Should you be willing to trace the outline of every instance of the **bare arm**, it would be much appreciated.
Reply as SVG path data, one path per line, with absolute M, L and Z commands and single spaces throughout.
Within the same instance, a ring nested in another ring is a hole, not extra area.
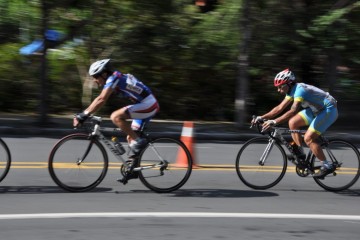
M 88 108 L 83 112 L 86 112 L 88 114 L 94 113 L 95 112 L 101 108 L 104 105 L 111 95 L 113 91 L 111 88 L 103 89 L 99 96 L 95 98 Z
M 299 112 L 301 108 L 301 103 L 296 101 L 295 100 L 291 107 L 287 112 L 277 118 L 273 120 L 269 120 L 264 123 L 262 127 L 263 132 L 264 131 L 268 129 L 269 129 L 272 124 L 278 124 L 287 120 Z
M 301 109 L 301 102 L 295 101 L 294 101 L 291 107 L 287 112 L 275 119 L 276 123 L 278 124 L 285 121 L 289 119 L 298 113 Z
M 272 119 L 281 113 L 286 107 L 290 105 L 292 101 L 286 98 L 279 104 L 279 105 L 275 107 L 269 112 L 261 116 L 262 118 L 267 119 Z

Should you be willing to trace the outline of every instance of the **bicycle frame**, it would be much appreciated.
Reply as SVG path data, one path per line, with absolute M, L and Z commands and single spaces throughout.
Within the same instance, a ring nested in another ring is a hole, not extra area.
M 124 163 L 126 162 L 124 158 L 122 156 L 115 148 L 109 139 L 104 136 L 103 132 L 105 128 L 101 128 L 100 125 L 101 121 L 102 123 L 102 118 L 100 117 L 92 116 L 92 120 L 95 122 L 94 127 L 90 135 L 91 138 L 97 138 L 99 141 L 104 143 L 105 145 L 114 155 L 120 162 Z M 87 150 L 88 151 L 91 149 L 92 143 L 91 141 L 90 144 Z M 86 154 L 85 152 L 85 156 L 86 158 Z
M 294 154 L 292 146 L 289 143 L 284 137 L 283 134 L 290 133 L 300 133 L 302 134 L 306 132 L 303 130 L 292 130 L 285 128 L 283 128 L 273 127 L 274 131 L 269 133 L 269 143 L 265 149 L 263 154 L 260 159 L 259 164 L 263 166 L 273 146 L 276 141 L 280 141 L 289 151 L 292 154 Z M 311 152 L 310 150 L 308 158 Z
M 262 155 L 259 162 L 259 165 L 263 166 L 273 146 L 276 141 L 280 141 L 282 145 L 284 145 L 288 150 L 291 154 L 294 154 L 293 148 L 283 135 L 286 134 L 296 133 L 305 134 L 307 130 L 291 130 L 287 128 L 274 127 L 272 128 L 275 131 L 269 132 L 269 143 L 266 147 L 263 154 Z M 339 167 L 343 164 L 337 161 L 334 155 L 331 151 L 327 146 L 328 145 L 328 141 L 324 136 L 320 135 L 319 138 L 321 146 L 324 147 L 330 158 L 329 160 L 337 167 Z M 309 163 L 313 156 L 311 149 L 310 149 L 306 157 L 305 163 Z M 318 167 L 314 168 L 311 167 L 310 169 L 306 169 L 308 170 L 313 174 L 315 169 Z M 298 162 L 293 164 L 298 165 Z M 310 164 L 308 164 L 309 166 L 310 168 Z
M 126 161 L 120 153 L 115 148 L 109 139 L 105 137 L 103 133 L 102 132 L 107 128 L 102 128 L 101 129 L 100 124 L 102 121 L 102 117 L 92 116 L 92 120 L 95 122 L 94 127 L 94 128 L 91 133 L 91 137 L 93 138 L 97 138 L 99 141 L 104 143 L 106 147 L 110 150 L 117 159 L 125 165 Z M 140 167 L 132 166 L 131 172 L 132 171 L 141 171 L 145 169 L 149 169 L 159 167 L 166 168 L 168 164 L 168 162 L 164 160 L 155 147 L 149 142 L 148 144 L 155 153 L 159 159 L 160 163 L 144 167 Z M 93 143 L 91 141 L 87 150 L 81 160 L 79 160 L 78 164 L 80 164 L 85 158 L 87 154 L 90 150 Z M 113 129 L 113 131 L 122 131 L 119 129 Z M 140 132 L 143 133 L 143 127 Z

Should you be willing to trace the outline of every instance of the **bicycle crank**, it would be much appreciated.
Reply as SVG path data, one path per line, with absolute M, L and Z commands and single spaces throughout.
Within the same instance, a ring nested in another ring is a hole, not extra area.
M 297 166 L 296 168 L 296 172 L 298 176 L 303 177 L 307 177 L 310 173 L 309 169 L 307 168 L 302 168 Z

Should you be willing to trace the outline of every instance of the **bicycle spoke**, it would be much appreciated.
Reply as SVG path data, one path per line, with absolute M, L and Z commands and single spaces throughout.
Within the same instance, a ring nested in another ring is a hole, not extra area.
M 192 168 L 192 160 L 189 152 L 183 144 L 177 140 L 170 138 L 160 138 L 153 140 L 143 152 L 141 157 L 140 164 L 141 171 L 140 176 L 140 180 L 150 189 L 157 192 L 170 192 L 178 189 L 184 185 L 190 176 Z M 185 160 L 180 163 L 179 162 L 178 158 L 181 151 L 184 151 Z
M 64 189 L 70 191 L 87 191 L 92 189 L 98 185 L 104 178 L 107 170 L 108 164 L 107 156 L 104 148 L 97 142 L 92 142 L 88 138 L 88 136 L 83 134 L 74 134 L 60 140 L 55 146 L 50 155 L 49 164 L 50 175 L 57 184 Z
M 339 164 L 333 173 L 331 173 L 323 179 L 315 178 L 314 179 L 320 186 L 327 190 L 332 191 L 339 191 L 344 190 L 350 187 L 358 180 L 360 173 L 360 158 L 359 153 L 356 147 L 350 143 L 346 141 L 342 140 L 330 140 L 328 145 L 324 152 L 328 161 L 337 161 Z M 313 160 L 313 165 L 319 165 L 319 163 Z
M 236 161 L 236 171 L 241 181 L 246 185 L 254 189 L 266 189 L 276 185 L 281 180 L 285 173 L 287 164 L 284 151 L 282 149 L 276 142 L 269 142 L 269 138 L 263 137 L 259 137 L 250 140 L 243 145 L 238 154 Z

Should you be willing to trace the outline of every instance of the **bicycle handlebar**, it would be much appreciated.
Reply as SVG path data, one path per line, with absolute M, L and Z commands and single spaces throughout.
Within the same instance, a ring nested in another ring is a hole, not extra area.
M 93 121 L 93 123 L 98 124 L 100 124 L 102 121 L 102 117 L 97 116 L 93 115 L 92 115 L 88 117 L 85 122 L 88 122 Z M 74 124 L 74 129 L 79 129 L 77 128 L 82 127 L 83 123 L 79 123 L 79 121 L 76 125 L 76 127 Z
M 266 121 L 264 119 L 260 119 L 260 120 L 255 122 L 255 119 L 258 117 L 254 115 L 252 117 L 253 120 L 251 124 L 250 128 L 254 128 L 252 127 L 256 126 L 259 133 L 263 134 L 262 131 L 260 124 L 262 124 Z

